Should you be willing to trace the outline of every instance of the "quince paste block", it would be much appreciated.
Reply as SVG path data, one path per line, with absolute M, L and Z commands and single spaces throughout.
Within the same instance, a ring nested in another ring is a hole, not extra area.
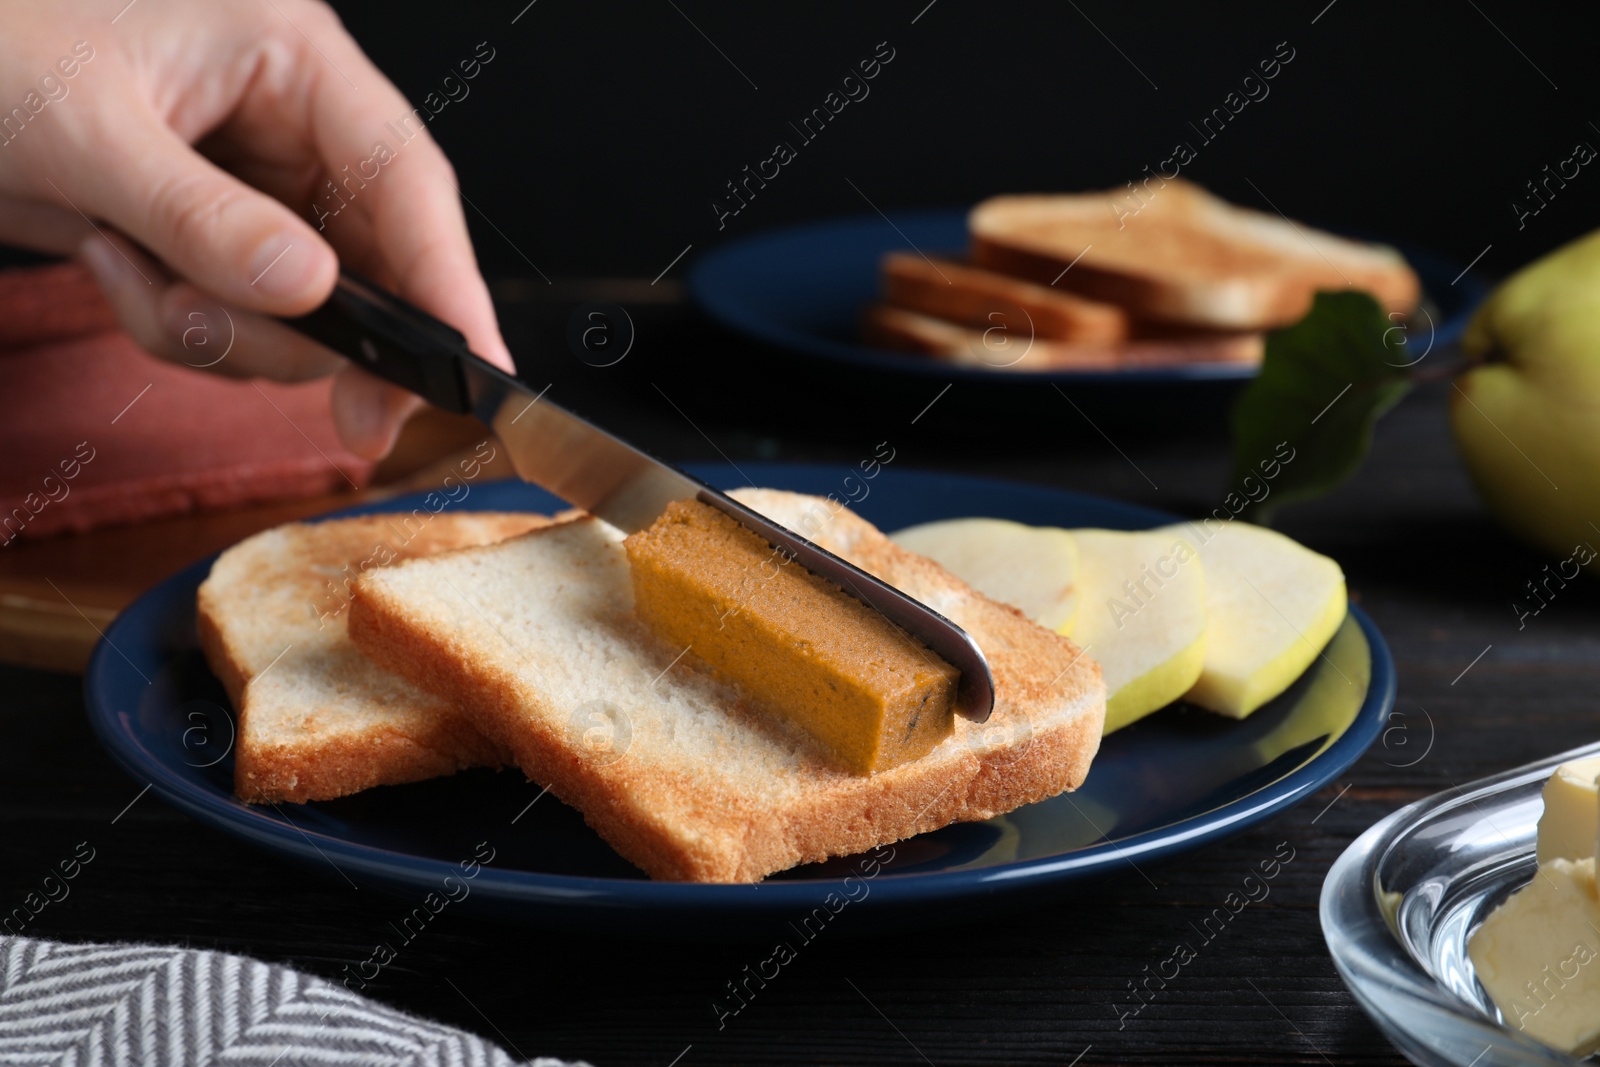
M 682 648 L 763 707 L 800 726 L 856 775 L 873 773 L 919 758 L 951 734 L 959 671 L 878 612 L 813 573 L 728 516 L 704 503 L 675 501 L 651 526 L 626 538 L 637 616 L 662 639 Z

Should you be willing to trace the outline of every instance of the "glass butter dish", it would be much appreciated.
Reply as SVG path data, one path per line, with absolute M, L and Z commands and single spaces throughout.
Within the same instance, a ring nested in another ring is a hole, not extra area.
M 1600 754 L 1598 743 L 1436 794 L 1395 812 L 1363 833 L 1332 866 L 1321 893 L 1320 916 L 1325 938 L 1338 971 L 1360 1005 L 1403 1053 L 1422 1067 L 1498 1067 L 1502 1065 L 1571 1065 L 1579 1062 L 1509 1027 L 1478 981 L 1466 949 L 1469 936 L 1489 912 L 1532 878 L 1535 869 L 1536 828 L 1543 809 L 1542 787 L 1560 763 Z

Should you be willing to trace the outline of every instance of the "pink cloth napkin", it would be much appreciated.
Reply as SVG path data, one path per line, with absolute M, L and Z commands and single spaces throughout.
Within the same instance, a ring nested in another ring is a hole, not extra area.
M 151 357 L 117 329 L 115 318 L 86 269 L 71 263 L 0 272 L 0 546 L 16 539 L 357 488 L 366 485 L 375 464 L 355 457 L 340 445 L 331 419 L 330 380 L 292 385 L 228 379 Z

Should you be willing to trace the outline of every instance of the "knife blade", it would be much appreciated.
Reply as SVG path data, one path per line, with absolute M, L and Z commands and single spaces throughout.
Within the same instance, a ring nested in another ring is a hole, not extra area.
M 328 301 L 307 316 L 286 321 L 291 326 L 358 365 L 450 412 L 472 415 L 494 431 L 504 445 L 517 475 L 628 533 L 647 528 L 674 501 L 698 501 L 716 507 L 809 570 L 829 580 L 924 643 L 961 672 L 955 712 L 975 722 L 987 721 L 994 702 L 993 679 L 985 655 L 968 633 L 940 613 L 698 479 L 654 457 L 566 409 L 522 383 L 471 352 L 464 335 L 386 290 L 345 270 Z

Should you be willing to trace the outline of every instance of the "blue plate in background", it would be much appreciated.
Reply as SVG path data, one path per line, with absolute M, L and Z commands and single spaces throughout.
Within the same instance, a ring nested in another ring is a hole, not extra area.
M 822 905 L 862 863 L 853 857 L 787 871 L 757 886 L 651 883 L 613 852 L 569 809 L 512 772 L 479 771 L 307 805 L 249 806 L 232 796 L 232 719 L 226 695 L 205 664 L 195 637 L 194 597 L 212 562 L 207 558 L 164 581 L 118 615 L 91 659 L 85 682 L 88 712 L 97 737 L 130 775 L 191 816 L 320 873 L 422 900 L 486 843 L 495 852 L 457 908 L 524 922 L 663 936 L 762 931 Z M 1237 833 L 1301 801 L 1349 767 L 1377 737 L 1394 703 L 1395 677 L 1388 650 L 1370 619 L 1355 607 L 1327 651 L 1289 691 L 1242 722 L 1176 704 L 1107 738 L 1083 788 L 985 822 L 953 825 L 894 845 L 894 859 L 851 904 L 851 915 L 873 915 L 869 928 L 981 918 L 985 910 L 956 904 L 1063 892 L 1085 879 L 1142 870 L 1140 865 Z M 1165 513 L 1087 495 L 1004 482 L 889 468 L 880 472 L 856 510 L 886 530 L 961 515 L 989 515 L 1036 524 L 1140 529 L 1175 521 Z M 734 488 L 752 478 L 766 486 L 819 494 L 840 492 L 849 467 L 750 463 L 698 465 L 689 469 L 714 484 Z M 474 486 L 469 498 L 472 509 L 554 511 L 564 506 L 554 497 L 520 482 Z M 408 511 L 420 505 L 420 493 L 335 514 Z
M 967 245 L 966 210 L 896 215 L 892 225 L 880 215 L 864 215 L 774 230 L 723 245 L 698 259 L 687 277 L 690 296 L 711 319 L 733 331 L 797 355 L 892 372 L 935 377 L 944 381 L 1038 383 L 1242 381 L 1256 376 L 1254 367 L 1220 364 L 1088 370 L 1013 371 L 956 366 L 919 355 L 869 348 L 859 340 L 863 311 L 880 297 L 879 264 L 883 254 L 915 247 L 930 255 L 963 252 Z M 1407 337 L 1408 352 L 1419 353 L 1453 344 L 1488 291 L 1488 284 L 1459 265 L 1426 250 L 1396 245 L 1422 280 L 1426 312 Z

